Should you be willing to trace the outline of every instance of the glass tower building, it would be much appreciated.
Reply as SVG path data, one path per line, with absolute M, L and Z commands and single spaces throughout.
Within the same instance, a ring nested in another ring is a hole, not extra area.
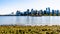
M 46 12 L 49 16 L 50 14 L 50 7 L 46 8 Z

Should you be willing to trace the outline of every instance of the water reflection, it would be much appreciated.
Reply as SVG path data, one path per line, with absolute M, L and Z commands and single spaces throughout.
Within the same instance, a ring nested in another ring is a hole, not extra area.
M 26 21 L 28 25 L 30 21 L 29 20 L 29 16 L 26 16 Z
M 22 24 L 18 22 L 20 22 L 20 17 L 18 16 L 17 15 L 15 20 L 17 21 L 15 21 L 17 25 L 18 24 Z
M 60 16 L 44 16 L 40 17 L 28 16 L 0 16 L 0 25 L 5 24 L 12 24 L 25 25 L 60 25 Z
M 54 17 L 51 16 L 50 18 L 51 22 L 50 20 L 51 25 L 54 24 L 55 25 L 59 25 L 60 23 L 60 16 L 52 16 Z

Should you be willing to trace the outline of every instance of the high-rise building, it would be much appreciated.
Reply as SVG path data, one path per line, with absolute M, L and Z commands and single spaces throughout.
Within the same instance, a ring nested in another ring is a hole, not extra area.
M 41 11 L 40 9 L 41 14 L 43 15 L 44 14 L 42 9 Z
M 56 10 L 56 14 L 58 17 L 59 11 L 59 10 Z
M 49 16 L 50 14 L 50 7 L 46 8 L 46 12 Z
M 35 12 L 32 8 L 31 10 L 31 15 L 34 15 L 35 13 Z
M 21 15 L 20 11 L 17 10 L 16 15 L 17 16 Z
M 29 9 L 27 9 L 26 14 L 29 15 Z
M 41 13 L 39 9 L 38 14 L 39 16 Z
M 29 9 L 26 9 L 28 10 L 24 12 L 24 15 L 29 15 L 30 13 L 29 14 Z
M 54 10 L 52 10 L 52 15 L 54 15 Z
M 44 14 L 46 14 L 46 10 L 44 10 Z
M 33 8 L 32 10 L 31 8 L 31 14 L 35 13 L 34 12 Z
M 38 11 L 36 9 L 34 12 L 34 15 L 38 14 Z

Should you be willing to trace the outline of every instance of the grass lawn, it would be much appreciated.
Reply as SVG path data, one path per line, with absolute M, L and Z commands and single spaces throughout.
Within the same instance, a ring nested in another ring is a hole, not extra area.
M 19 26 L 15 25 L 17 26 L 0 26 L 0 34 L 60 34 L 60 26 L 55 26 L 57 25 L 53 26 Z

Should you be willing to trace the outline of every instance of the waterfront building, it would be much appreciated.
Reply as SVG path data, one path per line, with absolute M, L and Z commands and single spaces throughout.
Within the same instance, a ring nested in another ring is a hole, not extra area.
M 24 17 L 26 14 L 26 12 L 24 12 Z
M 26 14 L 27 15 L 29 15 L 29 9 L 27 9 Z
M 16 16 L 20 16 L 21 15 L 20 10 L 19 12 L 17 9 Z
M 31 9 L 31 14 L 33 14 L 33 9 Z
M 52 10 L 52 15 L 54 15 L 54 10 Z
M 46 14 L 46 10 L 44 10 L 44 14 Z
M 44 14 L 43 10 L 40 10 L 42 16 Z
M 34 15 L 35 12 L 32 8 L 31 11 L 31 15 Z
M 56 14 L 58 17 L 59 14 L 59 10 L 56 10 Z
M 54 10 L 54 16 L 56 16 L 56 10 Z
M 26 10 L 28 11 L 24 11 L 24 15 L 29 15 L 29 9 Z
M 38 15 L 41 15 L 40 9 L 38 12 Z
M 34 10 L 34 15 L 38 15 L 38 11 L 36 10 Z
M 49 16 L 50 14 L 50 7 L 46 8 L 46 12 Z

